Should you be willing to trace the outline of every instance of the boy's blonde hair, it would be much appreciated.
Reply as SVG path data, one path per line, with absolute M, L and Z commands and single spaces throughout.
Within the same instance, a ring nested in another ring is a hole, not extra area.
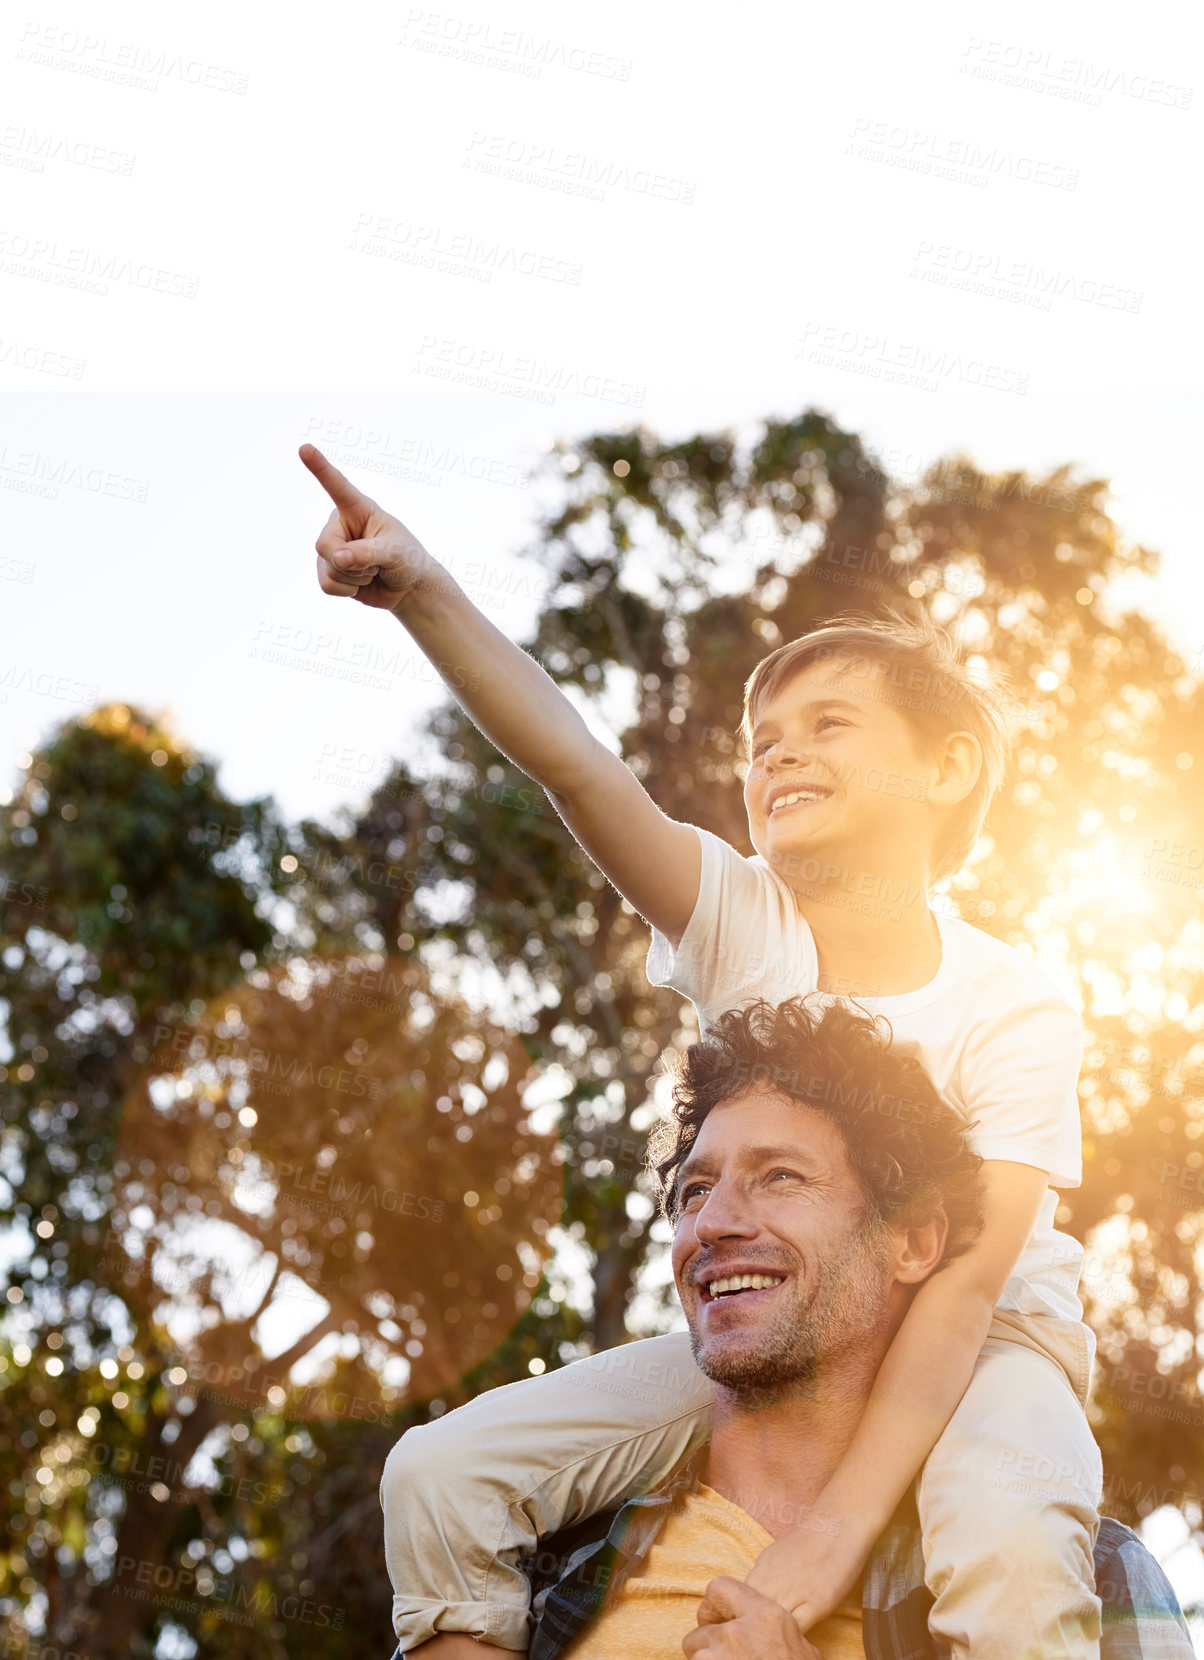
M 882 698 L 899 708 L 909 719 L 924 751 L 934 751 L 951 732 L 966 731 L 975 736 L 982 750 L 983 766 L 972 791 L 951 813 L 934 849 L 933 881 L 952 875 L 965 863 L 978 838 L 991 801 L 1004 778 L 1010 746 L 1011 719 L 1003 687 L 974 678 L 966 664 L 966 653 L 950 634 L 926 616 L 911 619 L 890 611 L 882 615 L 842 613 L 771 653 L 756 666 L 746 685 L 741 735 L 750 751 L 752 731 L 762 705 L 798 673 L 818 662 L 835 659 L 847 662 L 851 687 L 862 696 Z

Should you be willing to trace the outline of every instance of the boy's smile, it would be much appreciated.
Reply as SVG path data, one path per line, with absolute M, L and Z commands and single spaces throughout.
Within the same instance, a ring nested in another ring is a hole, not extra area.
M 834 793 L 831 787 L 812 780 L 799 784 L 786 780 L 770 788 L 766 796 L 768 816 L 779 814 L 798 806 L 808 806 L 826 799 Z

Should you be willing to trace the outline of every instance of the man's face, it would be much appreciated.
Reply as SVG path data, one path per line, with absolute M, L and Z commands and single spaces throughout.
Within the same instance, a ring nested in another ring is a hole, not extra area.
M 744 790 L 751 839 L 758 853 L 789 882 L 793 872 L 799 885 L 820 883 L 822 866 L 861 863 L 867 870 L 848 870 L 852 878 L 880 872 L 881 862 L 872 852 L 886 838 L 896 851 L 905 843 L 928 847 L 934 820 L 927 793 L 937 773 L 933 761 L 922 754 L 915 729 L 900 705 L 907 696 L 922 700 L 924 691 L 907 692 L 906 676 L 875 660 L 827 659 L 802 669 L 760 705 L 752 731 L 750 760 Z
M 882 1227 L 866 1229 L 863 1191 L 838 1130 L 828 1116 L 761 1085 L 753 1085 L 710 1111 L 678 1176 L 680 1207 L 672 1254 L 675 1279 L 699 1367 L 714 1381 L 735 1391 L 775 1391 L 809 1382 L 820 1364 L 838 1366 L 848 1350 L 872 1347 L 886 1326 L 893 1273 L 888 1237 Z M 735 1284 L 756 1275 L 763 1283 L 741 1290 Z

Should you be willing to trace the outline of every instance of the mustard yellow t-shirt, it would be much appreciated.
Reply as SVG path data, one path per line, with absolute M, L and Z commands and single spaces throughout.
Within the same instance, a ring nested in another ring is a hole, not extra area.
M 700 1484 L 664 1522 L 642 1563 L 642 1571 L 614 1591 L 571 1648 L 572 1660 L 681 1660 L 681 1639 L 697 1625 L 697 1610 L 710 1579 L 723 1575 L 743 1580 L 763 1550 L 774 1540 L 751 1516 L 710 1487 Z M 825 1660 L 865 1660 L 860 1600 L 846 1602 L 807 1634 Z

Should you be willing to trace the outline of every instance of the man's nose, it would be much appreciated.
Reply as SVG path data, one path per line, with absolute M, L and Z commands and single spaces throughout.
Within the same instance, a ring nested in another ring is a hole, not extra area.
M 704 1243 L 732 1237 L 752 1238 L 759 1230 L 754 1211 L 746 1192 L 736 1183 L 719 1181 L 709 1190 L 703 1203 L 694 1216 L 695 1238 Z

